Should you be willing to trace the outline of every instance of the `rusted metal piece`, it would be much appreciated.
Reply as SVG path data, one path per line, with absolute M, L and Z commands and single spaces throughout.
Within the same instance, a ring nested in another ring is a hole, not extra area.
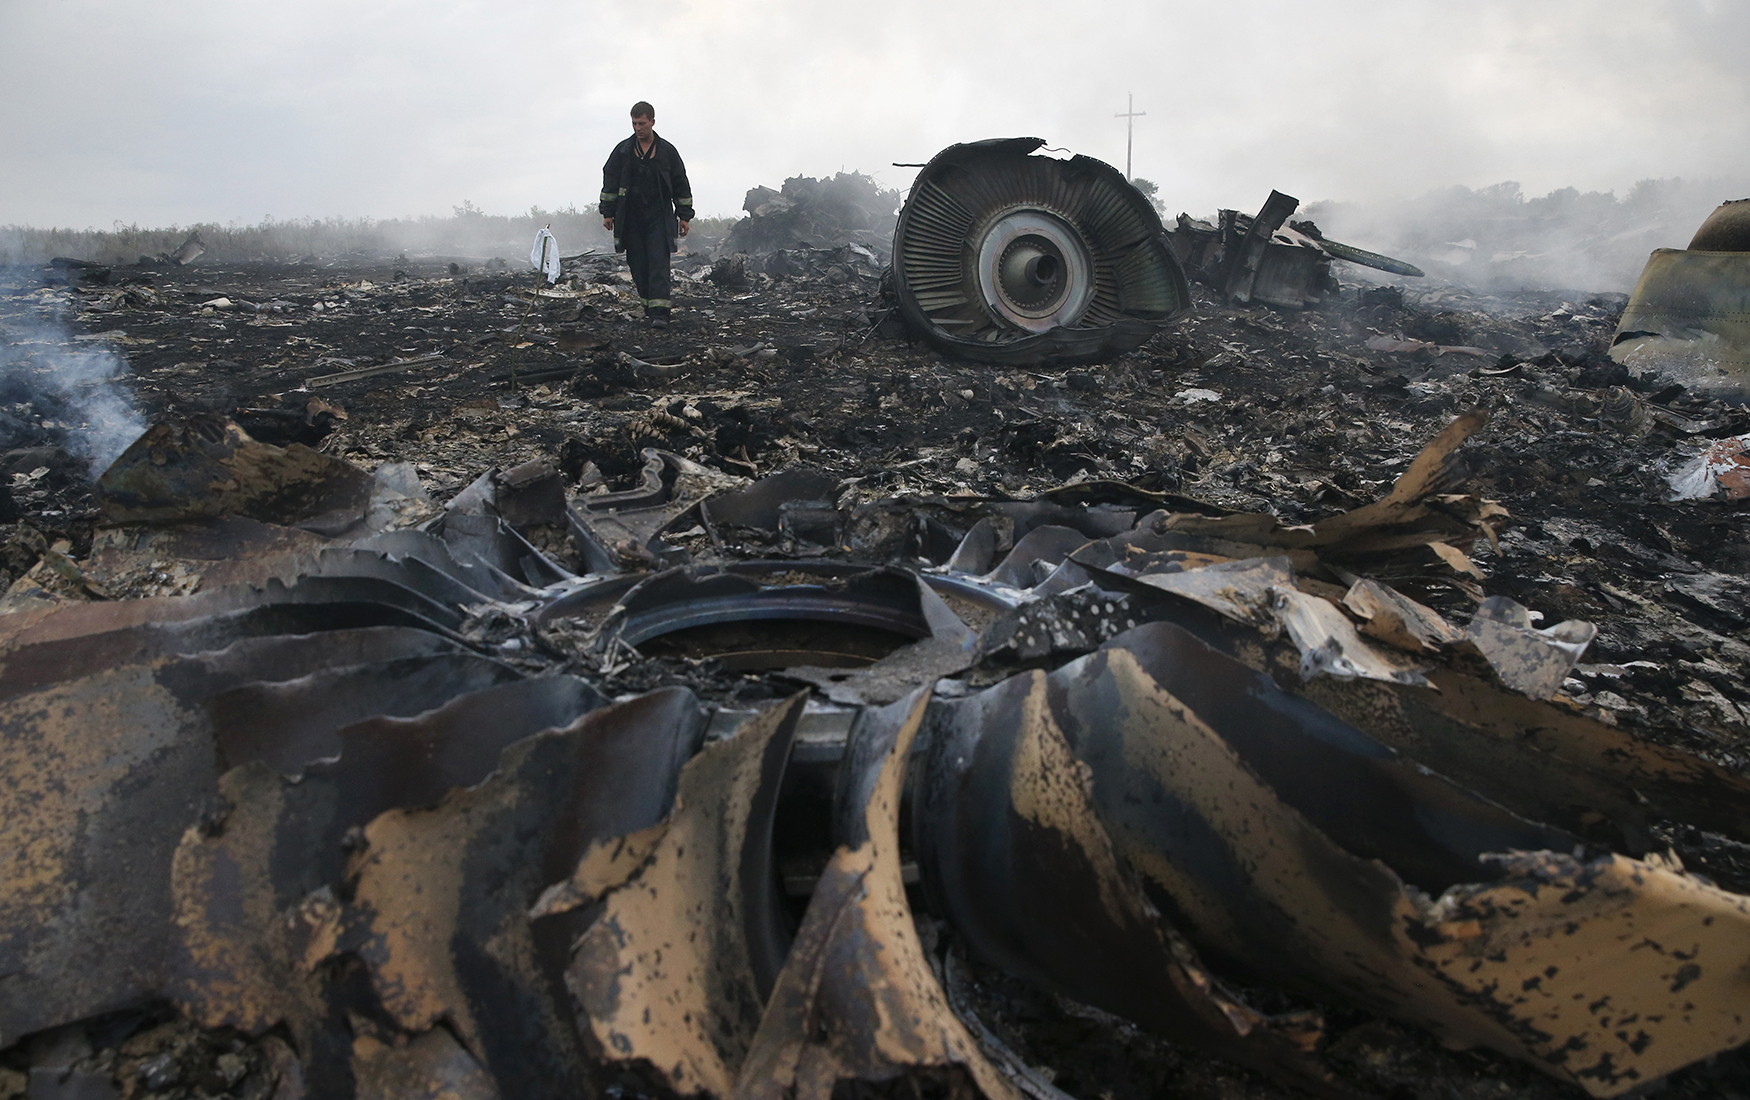
M 837 849 L 821 875 L 735 1085 L 735 1100 L 828 1100 L 852 1082 L 884 1090 L 903 1078 L 939 1085 L 950 1095 L 980 1094 L 988 1100 L 1021 1100 L 1021 1095 L 983 1055 L 975 1039 L 952 1010 L 918 938 L 901 874 L 899 816 L 910 752 L 930 698 L 928 687 L 887 708 L 863 714 L 840 768 L 834 831 Z
M 1092 656 L 956 705 L 955 737 L 933 750 L 932 765 L 967 759 L 969 776 L 999 759 L 1000 790 L 1020 814 L 1022 793 L 1082 769 L 1097 828 L 1051 850 L 1103 850 L 1140 879 L 1191 940 L 1214 957 L 1262 980 L 1338 997 L 1424 1026 L 1449 1043 L 1487 1045 L 1603 1096 L 1612 1096 L 1750 1037 L 1741 946 L 1750 927 L 1750 900 L 1726 893 L 1653 860 L 1567 855 L 1574 838 L 1522 820 L 1399 759 L 1357 730 L 1289 695 L 1170 624 L 1154 624 L 1121 636 Z M 964 880 L 985 871 L 930 838 L 953 836 L 940 800 L 926 805 L 919 835 L 927 882 L 964 908 L 966 895 L 1014 888 Z M 1070 757 L 1051 767 L 1026 758 L 1018 729 L 1060 739 Z M 983 949 L 1004 941 L 987 926 L 968 938 Z M 1007 963 L 1041 967 L 1038 957 L 1017 953 Z M 960 783 L 961 798 L 976 790 L 977 778 Z
M 732 738 L 709 746 L 682 770 L 675 813 L 659 837 L 642 837 L 648 856 L 627 868 L 633 877 L 607 894 L 600 916 L 578 942 L 566 979 L 587 1018 L 587 1029 L 605 1057 L 649 1074 L 655 1084 L 682 1095 L 730 1096 L 739 1067 L 750 1048 L 789 945 L 781 917 L 772 854 L 772 818 L 804 696 L 799 694 L 749 720 Z
M 424 712 L 474 684 L 521 677 L 513 671 L 470 655 L 458 656 L 445 639 L 423 632 L 390 627 L 303 637 L 248 639 L 220 652 L 189 658 L 160 656 L 35 688 L 11 682 L 0 708 L 0 772 L 10 779 L 0 798 L 0 836 L 8 863 L 0 896 L 0 928 L 7 929 L 0 966 L 8 987 L 0 1013 L 0 1045 L 22 1033 L 125 1006 L 163 992 L 170 966 L 172 865 L 186 826 L 215 827 L 240 800 L 221 791 L 215 772 L 221 755 L 247 756 L 241 731 L 260 736 L 286 725 L 316 744 L 301 751 L 257 740 L 253 748 L 291 770 L 387 731 L 403 733 L 401 748 L 428 752 L 431 763 L 400 753 L 389 768 L 380 754 L 358 751 L 340 793 L 355 814 L 386 790 L 406 798 L 446 787 L 420 778 L 437 766 L 452 783 L 474 782 L 490 768 L 490 734 L 573 705 L 595 705 L 601 699 L 579 682 L 551 681 L 429 716 L 425 722 L 339 731 L 344 722 L 391 711 Z M 333 860 L 340 860 L 339 833 L 367 817 L 346 820 L 328 840 Z M 332 790 L 322 814 L 305 808 L 306 826 L 334 815 Z M 277 686 L 254 682 L 263 675 L 296 675 L 316 670 Z M 329 665 L 350 657 L 379 660 L 337 671 Z M 497 724 L 479 720 L 484 705 Z M 300 795 L 314 798 L 315 782 Z
M 1077 1000 L 1117 1013 L 1168 1036 L 1288 1079 L 1316 1092 L 1337 1096 L 1327 1074 L 1306 1057 L 1321 1030 L 1316 1018 L 1267 1018 L 1221 987 L 1183 937 L 1143 894 L 1099 815 L 1097 775 L 1077 755 L 1054 717 L 1045 673 L 1030 671 L 965 701 L 939 703 L 929 714 L 930 739 L 925 770 L 914 795 L 913 838 L 929 908 L 947 919 L 983 959 Z
M 98 478 L 97 491 L 102 518 L 109 523 L 159 523 L 230 514 L 326 532 L 343 529 L 362 521 L 374 481 L 370 475 L 352 465 L 297 444 L 285 449 L 254 441 L 233 422 L 201 413 L 180 423 L 162 422 L 148 429 Z

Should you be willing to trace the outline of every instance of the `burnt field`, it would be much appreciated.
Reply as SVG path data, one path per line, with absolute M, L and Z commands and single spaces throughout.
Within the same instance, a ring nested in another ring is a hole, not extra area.
M 11 831 L 23 888 L 0 903 L 0 1096 L 979 1095 L 994 1097 L 1603 1097 L 1654 1084 L 1667 1097 L 1750 1096 L 1741 1026 L 1598 1021 L 1612 1010 L 1524 1007 L 1546 959 L 1506 928 L 1497 953 L 1440 953 L 1520 905 L 1490 890 L 1618 898 L 1581 953 L 1605 960 L 1636 935 L 1703 956 L 1690 1003 L 1744 1023 L 1743 953 L 1650 906 L 1660 890 L 1705 892 L 1670 911 L 1742 914 L 1750 883 L 1750 612 L 1743 500 L 1672 500 L 1671 475 L 1715 442 L 1750 431 L 1750 412 L 1604 358 L 1624 297 L 1351 281 L 1314 309 L 1233 308 L 1197 285 L 1193 312 L 1136 350 L 1097 366 L 1017 368 L 961 362 L 906 339 L 866 247 L 677 257 L 674 326 L 649 329 L 618 258 L 572 257 L 556 286 L 476 260 L 310 258 L 298 263 L 57 265 L 0 272 L 5 699 L 8 737 L 51 747 L 54 769 L 9 763 L 22 804 L 60 806 Z M 160 840 L 106 863 L 96 820 L 127 802 L 150 764 L 76 747 L 102 713 L 173 696 L 152 736 L 192 761 L 172 778 L 150 775 Z M 1154 687 L 1187 704 L 1195 730 L 1149 786 L 1231 862 L 1163 872 L 1128 778 L 1147 754 L 1133 724 Z M 265 639 L 411 629 L 416 612 L 443 646 L 349 652 L 359 701 L 342 716 L 262 719 L 346 694 L 320 658 L 273 656 Z M 395 619 L 310 613 L 384 598 L 284 596 L 312 578 L 339 585 L 343 553 L 377 571 L 434 561 Z M 545 681 L 464 764 L 470 727 L 431 714 Z M 1249 740 L 1273 722 L 1204 689 L 1231 681 L 1315 745 L 1299 766 Z M 1626 1004 L 1673 981 L 1630 958 L 1575 988 Z M 457 686 L 378 711 L 369 702 L 440 659 Z M 358 477 L 351 528 L 290 491 Z M 304 606 L 272 629 L 199 628 L 209 618 Z M 574 804 L 629 803 L 645 781 L 659 794 L 581 829 Z M 371 814 L 293 806 L 328 782 Z M 1388 950 L 1369 938 L 1385 913 L 1418 926 Z M 125 452 L 129 405 L 162 436 Z M 646 971 L 649 934 L 689 960 Z M 422 772 L 391 797 L 357 777 Z M 369 741 L 368 721 L 434 722 Z M 432 918 L 415 879 L 455 902 Z M 488 803 L 517 822 L 484 840 Z M 653 779 L 610 762 L 649 756 Z

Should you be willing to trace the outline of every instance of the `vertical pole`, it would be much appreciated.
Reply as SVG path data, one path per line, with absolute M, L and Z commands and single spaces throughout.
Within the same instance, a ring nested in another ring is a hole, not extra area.
M 1127 141 L 1126 172 L 1125 177 L 1127 181 L 1133 179 L 1132 161 L 1134 112 L 1133 93 L 1127 93 Z
M 1134 180 L 1132 159 L 1134 118 L 1145 116 L 1146 112 L 1134 112 L 1134 93 L 1127 93 L 1127 111 L 1113 116 L 1126 118 L 1127 124 L 1126 165 L 1125 177 L 1128 182 Z

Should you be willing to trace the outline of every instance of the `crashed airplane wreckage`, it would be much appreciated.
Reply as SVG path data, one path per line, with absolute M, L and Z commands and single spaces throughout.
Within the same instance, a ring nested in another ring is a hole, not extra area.
M 1610 352 L 1610 357 L 1632 369 L 1655 369 L 1698 389 L 1741 399 L 1750 394 L 1750 198 L 1723 203 L 1700 226 L 1686 249 L 1657 249 L 1651 255 L 1619 321 Z
M 1162 326 L 1191 308 L 1184 273 L 1164 238 L 1159 218 L 1145 197 L 1108 164 L 1082 155 L 1063 160 L 1034 154 L 1046 143 L 1040 138 L 1012 138 L 953 145 L 939 153 L 920 171 L 894 230 L 893 291 L 906 325 L 941 351 L 993 363 L 1090 362 L 1139 347 Z
M 1335 286 L 1328 271 L 1333 257 L 1407 276 L 1422 276 L 1412 265 L 1323 238 L 1312 222 L 1283 225 L 1299 201 L 1275 191 L 1256 217 L 1224 209 L 1217 227 L 1182 215 L 1169 235 L 1150 202 L 1112 166 L 1082 155 L 1063 160 L 1039 154 L 1043 138 L 992 139 L 950 146 L 922 168 L 901 211 L 893 236 L 892 295 L 908 328 L 937 349 L 968 359 L 1009 365 L 1100 362 L 1137 348 L 1192 306 L 1186 271 L 1230 300 L 1298 309 L 1317 303 Z
M 0 854 L 0 1046 L 57 1047 L 69 1028 L 145 1003 L 262 1043 L 280 1096 L 594 1096 L 831 1097 L 851 1083 L 1002 1100 L 1064 1100 L 981 1016 L 971 967 L 989 967 L 1322 1096 L 1356 1095 L 1320 1058 L 1326 1028 L 1316 1010 L 1260 1010 L 1231 983 L 1385 1015 L 1457 1046 L 1486 1046 L 1599 1097 L 1617 1096 L 1750 1039 L 1750 900 L 1691 874 L 1650 839 L 1649 823 L 1674 817 L 1723 837 L 1750 842 L 1750 781 L 1690 755 L 1639 741 L 1555 698 L 1592 632 L 1583 622 L 1535 630 L 1523 606 L 1495 598 L 1462 628 L 1365 574 L 1406 554 L 1449 564 L 1502 523 L 1501 509 L 1452 485 L 1457 449 L 1487 418 L 1471 411 L 1430 442 L 1383 499 L 1304 527 L 1114 483 L 1084 482 L 1025 500 L 926 497 L 840 506 L 834 477 L 796 468 L 750 483 L 650 450 L 641 489 L 576 498 L 546 469 L 489 472 L 440 509 L 393 465 L 372 475 L 300 447 L 272 448 L 216 417 L 154 427 L 103 476 L 106 528 L 87 568 L 63 560 L 64 579 L 98 589 L 96 562 L 199 574 L 191 596 L 38 605 L 0 618 Z M 662 649 L 765 674 L 789 693 L 762 706 L 705 701 L 678 685 L 609 700 L 595 683 Z M 593 572 L 569 574 L 518 531 L 534 523 L 569 527 Z M 664 533 L 708 530 L 720 560 L 686 562 Z M 45 1090 L 101 1076 L 47 1061 Z

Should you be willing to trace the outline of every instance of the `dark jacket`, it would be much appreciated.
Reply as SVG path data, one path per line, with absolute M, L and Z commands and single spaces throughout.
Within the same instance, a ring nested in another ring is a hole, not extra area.
M 691 189 L 681 157 L 673 145 L 655 134 L 650 158 L 637 156 L 635 135 L 625 139 L 615 147 L 604 166 L 600 208 L 601 217 L 614 219 L 614 244 L 616 252 L 623 252 L 622 227 L 627 220 L 662 219 L 666 222 L 668 247 L 671 252 L 677 249 L 677 219 L 691 221 L 694 216 Z

